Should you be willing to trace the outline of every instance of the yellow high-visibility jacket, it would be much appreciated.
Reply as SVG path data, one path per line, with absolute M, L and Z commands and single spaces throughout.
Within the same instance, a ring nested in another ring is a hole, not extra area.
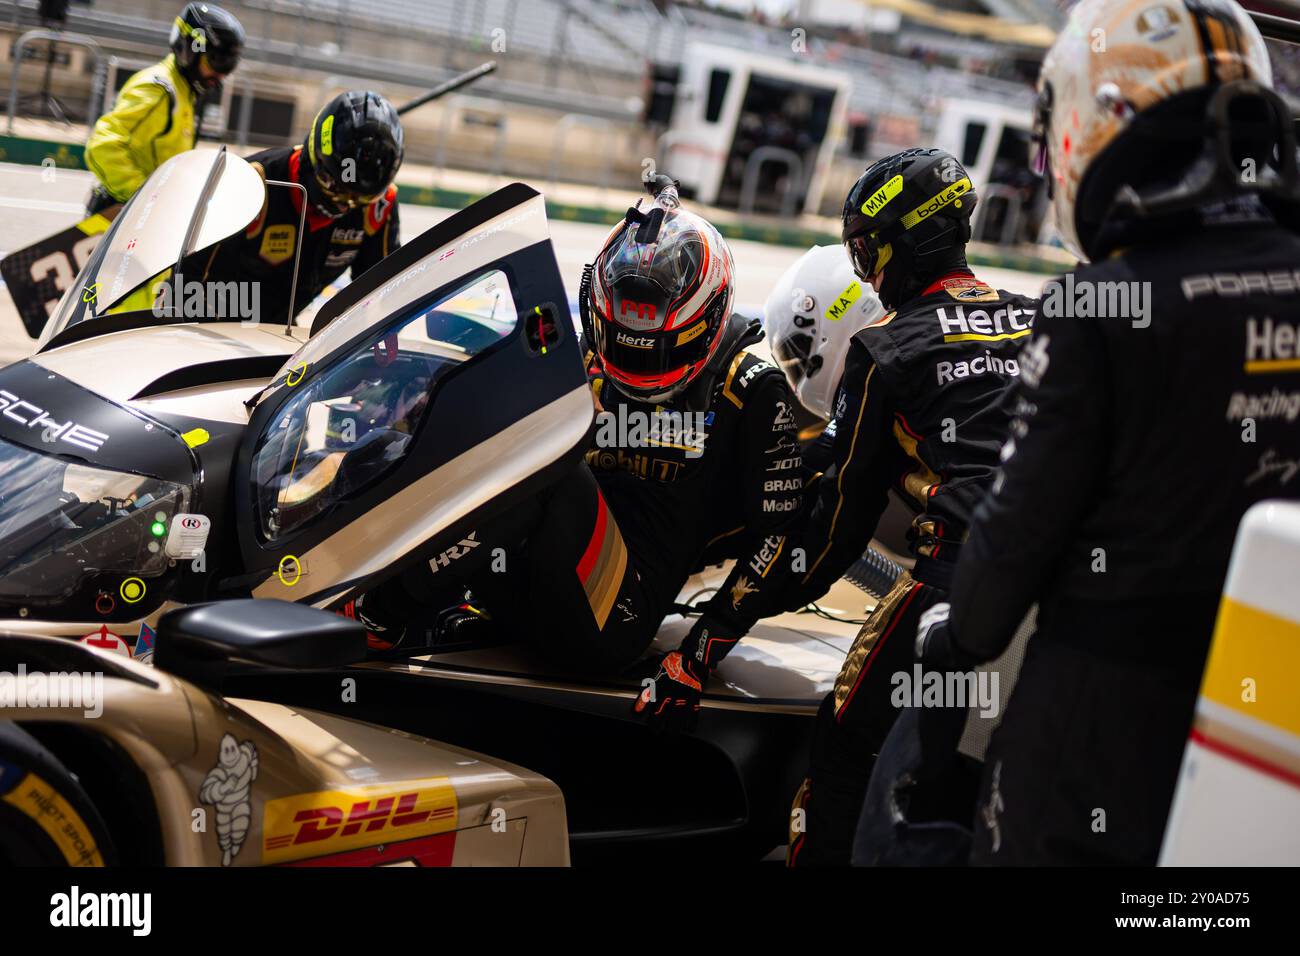
M 87 166 L 114 199 L 125 203 L 155 169 L 169 158 L 194 147 L 197 129 L 195 118 L 196 97 L 192 88 L 179 71 L 172 54 L 165 59 L 131 76 L 119 93 L 112 111 L 100 117 L 90 135 L 85 152 Z

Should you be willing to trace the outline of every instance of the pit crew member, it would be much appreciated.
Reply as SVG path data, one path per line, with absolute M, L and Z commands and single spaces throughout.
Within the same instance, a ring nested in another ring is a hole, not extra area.
M 128 200 L 163 161 L 195 147 L 202 99 L 218 90 L 223 79 L 235 70 L 243 50 L 246 34 L 235 16 L 214 5 L 197 2 L 186 5 L 174 21 L 170 36 L 171 53 L 166 58 L 132 75 L 118 93 L 113 109 L 96 120 L 85 149 L 86 164 L 97 180 L 87 204 L 87 216 Z
M 1246 509 L 1262 499 L 1300 497 L 1300 431 L 1276 396 L 1300 396 L 1295 344 L 1300 338 L 1300 185 L 1291 115 L 1271 86 L 1270 61 L 1257 27 L 1235 2 L 1174 2 L 1159 16 L 1116 0 L 1085 0 L 1076 7 L 1040 70 L 1035 166 L 1047 176 L 1061 237 L 1086 264 L 1044 288 L 1041 312 L 1021 360 L 1013 427 L 1000 480 L 974 517 L 951 587 L 949 615 L 917 636 L 923 658 L 937 666 L 965 667 L 997 656 L 1031 601 L 1039 603 L 1038 623 L 1014 692 L 987 755 L 972 860 L 988 864 L 1156 863 L 1237 527 Z M 1107 289 L 1125 292 L 1103 309 L 1083 301 Z M 1086 46 L 1098 29 L 1109 35 L 1108 53 Z M 1158 48 L 1159 64 L 1138 54 Z
M 920 614 L 945 596 L 973 507 L 991 483 L 1008 423 L 1003 393 L 1019 372 L 1018 351 L 1030 331 L 1036 307 L 1034 300 L 996 290 L 975 277 L 964 259 L 976 197 L 969 176 L 955 158 L 940 149 L 909 149 L 880 160 L 863 174 L 847 196 L 843 217 L 843 240 L 857 276 L 875 290 L 888 313 L 853 335 L 835 399 L 831 464 L 819 481 L 799 540 L 806 553 L 806 572 L 791 579 L 783 606 L 801 607 L 821 596 L 866 549 L 894 487 L 917 513 L 908 536 L 916 564 L 872 610 L 818 714 L 808 775 L 796 796 L 788 861 L 793 865 L 847 864 L 872 762 L 898 712 L 891 700 L 891 675 L 911 666 L 911 638 Z M 796 343 L 773 342 L 774 355 L 798 354 Z

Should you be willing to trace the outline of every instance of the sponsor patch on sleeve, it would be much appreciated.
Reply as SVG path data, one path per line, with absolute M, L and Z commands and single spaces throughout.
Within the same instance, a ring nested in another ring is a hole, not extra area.
M 377 199 L 366 208 L 364 226 L 367 235 L 374 235 L 387 223 L 396 199 L 396 187 L 390 185 L 385 194 Z

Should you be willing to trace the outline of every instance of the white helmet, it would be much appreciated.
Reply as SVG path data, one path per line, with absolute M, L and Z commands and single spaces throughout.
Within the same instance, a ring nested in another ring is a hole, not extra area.
M 1271 65 L 1258 27 L 1234 0 L 1162 0 L 1139 4 L 1128 0 L 1081 0 L 1041 65 L 1035 124 L 1036 168 L 1047 175 L 1057 226 L 1065 245 L 1080 258 L 1095 258 L 1107 249 L 1097 241 L 1103 226 L 1118 213 L 1141 215 L 1185 208 L 1236 192 L 1255 191 L 1265 198 L 1294 192 L 1294 149 L 1281 155 L 1281 173 L 1270 160 L 1274 144 L 1252 144 L 1253 153 L 1262 157 L 1258 180 L 1243 176 L 1226 144 L 1229 133 L 1237 138 L 1261 112 L 1243 113 L 1237 99 L 1245 95 L 1273 112 L 1281 101 L 1271 91 Z M 1221 162 L 1191 164 L 1195 154 L 1224 157 Z M 1189 168 L 1182 181 L 1170 186 L 1167 177 Z M 1278 116 L 1268 120 L 1289 127 L 1289 118 Z M 1277 137 L 1295 137 L 1290 129 L 1277 131 Z M 1149 186 L 1163 177 L 1166 181 L 1158 191 Z
M 824 419 L 832 418 L 831 406 L 843 372 L 851 336 L 884 314 L 884 310 L 874 290 L 856 277 L 851 261 L 841 245 L 813 247 L 783 274 L 765 303 L 763 324 L 773 356 L 800 402 L 809 410 Z

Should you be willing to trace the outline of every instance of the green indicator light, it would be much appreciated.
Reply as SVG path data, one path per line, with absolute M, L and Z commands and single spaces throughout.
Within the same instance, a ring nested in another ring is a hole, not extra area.
M 154 522 L 151 526 L 151 533 L 156 537 L 162 537 L 166 532 L 166 525 L 162 522 Z

